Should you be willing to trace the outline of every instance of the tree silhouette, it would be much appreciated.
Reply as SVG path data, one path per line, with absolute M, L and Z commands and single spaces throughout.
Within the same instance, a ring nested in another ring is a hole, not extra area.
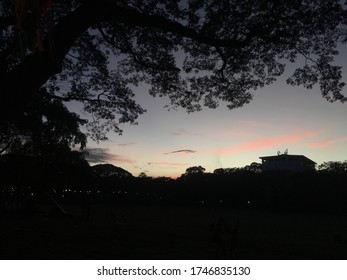
M 330 172 L 336 174 L 347 174 L 347 161 L 342 161 L 344 162 L 338 161 L 327 161 L 329 162 L 325 162 L 318 166 L 318 170 L 322 172 Z
M 91 172 L 89 164 L 84 158 L 83 153 L 76 151 L 70 151 L 69 147 L 55 145 L 44 153 L 32 155 L 15 153 L 8 154 L 0 156 L 0 185 L 7 186 L 11 186 L 18 189 L 30 187 L 37 192 L 44 192 L 49 191 L 54 188 L 71 187 L 71 186 L 78 187 L 89 185 L 91 180 Z
M 148 178 L 147 174 L 145 172 L 141 172 L 138 176 L 138 178 Z
M 303 66 L 296 69 L 288 80 L 289 84 L 311 88 L 318 83 L 323 96 L 330 101 L 346 101 L 341 91 L 345 84 L 341 80 L 341 67 L 332 64 L 337 51 L 337 42 L 346 42 L 346 28 L 345 11 L 338 0 L 236 1 L 201 1 L 193 0 L 181 1 L 153 0 L 137 1 L 80 0 L 70 1 L 15 1 L 3 0 L 0 9 L 0 68 L 1 122 L 8 122 L 22 115 L 41 87 L 45 89 L 45 98 L 66 102 L 81 102 L 84 110 L 94 118 L 85 122 L 91 137 L 97 140 L 105 139 L 107 131 L 113 130 L 121 134 L 120 123 L 136 123 L 136 118 L 145 111 L 135 101 L 131 87 L 146 83 L 150 85 L 149 93 L 154 96 L 168 96 L 172 107 L 184 107 L 189 113 L 205 107 L 216 108 L 221 100 L 230 108 L 240 107 L 252 100 L 251 91 L 272 83 L 285 71 L 285 61 L 294 62 L 304 57 Z M 183 58 L 183 65 L 179 63 L 178 57 Z
M 252 162 L 251 164 L 244 167 L 243 170 L 248 171 L 255 173 L 260 173 L 262 170 L 262 164 L 260 163 Z
M 204 167 L 200 166 L 195 166 L 187 168 L 185 173 L 182 175 L 186 176 L 204 175 L 202 174 L 204 174 L 206 169 Z
M 94 173 L 101 177 L 106 177 L 123 178 L 132 177 L 132 174 L 122 168 L 115 166 L 111 164 L 100 164 L 92 166 L 92 171 L 93 169 Z
M 213 173 L 214 174 L 217 176 L 227 176 L 237 172 L 240 169 L 238 168 L 217 168 L 219 169 L 215 169 Z
M 71 148 L 78 144 L 82 149 L 86 143 L 86 135 L 80 131 L 80 125 L 84 123 L 75 113 L 71 113 L 61 101 L 47 98 L 45 89 L 41 89 L 35 94 L 22 113 L 14 118 L 6 122 L 0 122 L 0 141 L 1 177 L 3 177 L 0 184 L 5 185 L 13 185 L 14 187 L 23 188 L 30 186 L 38 192 L 44 192 L 51 188 L 69 185 L 79 186 L 89 184 L 91 176 L 90 168 L 81 151 L 72 151 Z
M 34 95 L 31 101 L 20 115 L 6 122 L 0 120 L 0 154 L 13 153 L 31 155 L 31 156 L 44 154 L 50 151 L 53 146 L 68 147 L 79 145 L 82 149 L 86 143 L 86 135 L 80 131 L 80 125 L 84 125 L 85 121 L 81 119 L 74 113 L 69 112 L 67 108 L 58 100 L 52 100 L 46 97 L 44 89 Z

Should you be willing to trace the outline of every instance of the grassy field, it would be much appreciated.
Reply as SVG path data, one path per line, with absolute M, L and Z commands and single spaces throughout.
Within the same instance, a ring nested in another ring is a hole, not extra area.
M 92 207 L 89 219 L 81 219 L 81 208 L 76 205 L 64 205 L 65 209 L 70 213 L 70 217 L 56 217 L 49 215 L 47 206 L 42 205 L 39 214 L 29 215 L 3 216 L 0 222 L 1 231 L 0 236 L 0 249 L 1 259 L 210 259 L 219 258 L 216 254 L 216 245 L 211 227 L 216 219 L 221 216 L 232 229 L 239 220 L 238 238 L 235 244 L 235 254 L 226 258 L 251 259 L 347 259 L 347 217 L 340 217 L 324 215 L 309 215 L 247 211 L 237 211 L 198 207 L 121 205 L 115 206 L 98 204 Z M 223 235 L 226 245 L 231 240 L 228 232 Z

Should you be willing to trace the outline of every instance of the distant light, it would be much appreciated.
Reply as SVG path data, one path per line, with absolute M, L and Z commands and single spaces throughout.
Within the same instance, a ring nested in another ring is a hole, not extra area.
M 248 204 L 252 203 L 250 202 L 252 201 L 247 201 Z

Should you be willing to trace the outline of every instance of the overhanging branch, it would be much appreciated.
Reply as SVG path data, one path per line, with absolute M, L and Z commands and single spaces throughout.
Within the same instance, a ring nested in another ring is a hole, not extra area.
M 51 30 L 50 36 L 54 37 L 55 45 L 55 52 L 51 53 L 50 42 L 48 36 L 44 40 L 45 51 L 26 57 L 23 62 L 13 69 L 0 77 L 0 83 L 3 89 L 0 94 L 0 97 L 13 98 L 12 104 L 16 104 L 20 101 L 27 102 L 26 98 L 30 98 L 31 94 L 38 90 L 51 77 L 55 74 L 61 72 L 61 66 L 65 57 L 78 37 L 90 27 L 98 24 L 102 22 L 117 22 L 135 26 L 152 27 L 165 32 L 175 34 L 180 37 L 188 38 L 199 43 L 205 44 L 216 47 L 227 47 L 235 49 L 241 49 L 249 43 L 253 38 L 254 34 L 249 34 L 245 38 L 237 40 L 235 36 L 230 39 L 221 39 L 217 37 L 210 37 L 203 34 L 178 22 L 173 21 L 162 16 L 145 14 L 135 10 L 122 6 L 117 6 L 113 2 L 105 0 L 103 1 L 90 0 L 85 2 L 75 10 L 60 20 L 58 24 Z

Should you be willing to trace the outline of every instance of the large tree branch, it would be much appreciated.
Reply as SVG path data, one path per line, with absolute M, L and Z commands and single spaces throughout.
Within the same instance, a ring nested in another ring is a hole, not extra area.
M 98 94 L 96 98 L 92 99 L 92 98 L 83 97 L 71 96 L 64 96 L 52 95 L 48 95 L 50 98 L 55 99 L 66 102 L 73 101 L 78 101 L 85 102 L 96 103 L 102 101 L 100 97 L 103 95 L 105 95 L 105 92 Z
M 217 37 L 213 37 L 207 36 L 178 22 L 173 21 L 161 16 L 157 15 L 153 15 L 141 13 L 132 9 L 122 8 L 124 7 L 117 7 L 119 8 L 109 10 L 109 16 L 108 20 L 112 21 L 116 21 L 136 26 L 151 27 L 157 28 L 161 30 L 175 34 L 181 37 L 189 38 L 197 42 L 213 46 L 226 47 L 240 47 L 244 46 L 247 42 L 243 41 L 243 42 L 233 39 L 221 39 Z
M 10 71 L 0 76 L 0 82 L 1 90 L 0 97 L 6 100 L 6 106 L 13 108 L 18 108 L 18 111 L 21 111 L 21 106 L 26 103 L 32 93 L 36 92 L 49 78 L 60 71 L 63 60 L 66 55 L 77 38 L 87 29 L 102 19 L 98 10 L 98 5 L 93 5 L 93 1 L 82 5 L 73 12 L 62 19 L 51 31 L 44 40 L 44 51 L 36 53 L 25 58 L 20 64 Z M 52 38 L 54 38 L 55 43 L 54 48 L 50 47 Z
M 115 21 L 137 26 L 152 27 L 157 28 L 165 32 L 174 33 L 181 37 L 186 37 L 201 43 L 214 46 L 239 48 L 247 44 L 247 38 L 241 42 L 231 39 L 221 39 L 205 36 L 190 28 L 161 16 L 155 15 L 143 14 L 135 10 L 113 4 L 106 0 L 102 1 L 91 0 L 84 3 L 74 11 L 62 19 L 51 31 L 46 37 L 44 41 L 44 51 L 32 55 L 25 58 L 16 68 L 0 76 L 0 84 L 2 88 L 0 98 L 6 99 L 10 104 L 5 104 L 14 108 L 19 107 L 21 100 L 24 105 L 33 92 L 37 91 L 47 80 L 55 74 L 60 72 L 62 63 L 64 58 L 78 37 L 90 27 L 104 21 Z M 52 37 L 55 42 L 54 48 L 50 48 Z

